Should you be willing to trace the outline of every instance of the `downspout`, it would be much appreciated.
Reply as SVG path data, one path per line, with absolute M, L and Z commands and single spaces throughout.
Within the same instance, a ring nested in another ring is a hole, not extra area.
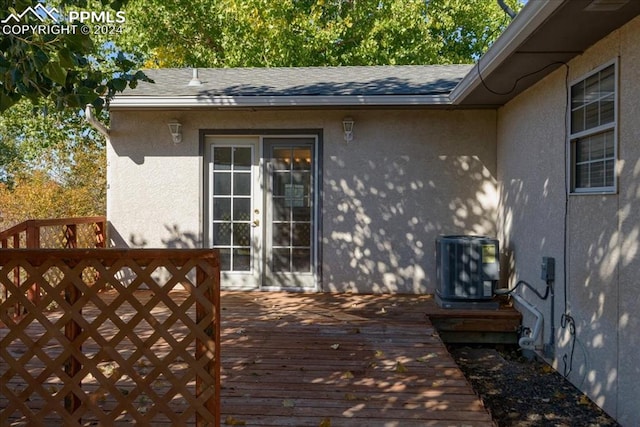
M 94 109 L 93 105 L 88 104 L 85 109 L 85 118 L 87 122 L 91 125 L 101 134 L 108 139 L 110 130 L 94 116 Z
M 521 337 L 518 342 L 519 345 L 522 349 L 536 351 L 535 344 L 542 329 L 543 319 L 543 315 L 539 310 L 517 294 L 514 292 L 511 296 L 520 304 L 532 314 L 536 317 L 536 321 L 534 326 L 533 331 L 530 336 L 526 337 Z

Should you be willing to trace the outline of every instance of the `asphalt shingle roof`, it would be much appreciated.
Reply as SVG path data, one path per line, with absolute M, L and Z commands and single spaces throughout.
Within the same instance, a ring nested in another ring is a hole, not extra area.
M 198 76 L 202 84 L 197 86 L 188 86 L 192 76 L 192 68 L 174 69 L 150 69 L 144 71 L 156 84 L 141 82 L 137 88 L 127 90 L 118 96 L 170 97 L 181 96 L 214 97 L 219 96 L 243 97 L 280 96 L 363 96 L 402 95 L 447 95 L 469 71 L 473 65 L 427 65 L 423 66 L 360 66 L 281 68 L 238 68 L 198 69 Z

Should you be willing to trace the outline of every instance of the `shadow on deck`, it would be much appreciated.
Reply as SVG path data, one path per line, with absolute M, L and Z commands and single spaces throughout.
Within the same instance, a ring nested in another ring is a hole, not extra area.
M 431 296 L 259 293 L 222 292 L 222 424 L 257 426 L 464 426 L 492 426 L 492 419 L 453 360 L 427 316 L 436 307 Z

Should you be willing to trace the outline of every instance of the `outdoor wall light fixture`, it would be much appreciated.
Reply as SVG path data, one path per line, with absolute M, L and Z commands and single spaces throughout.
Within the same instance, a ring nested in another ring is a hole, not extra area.
M 182 142 L 182 125 L 177 120 L 173 120 L 168 123 L 168 124 L 173 141 L 174 144 L 178 144 Z
M 342 121 L 343 128 L 344 134 L 344 138 L 347 143 L 351 142 L 353 139 L 353 130 L 354 122 L 353 118 L 349 117 L 345 117 Z

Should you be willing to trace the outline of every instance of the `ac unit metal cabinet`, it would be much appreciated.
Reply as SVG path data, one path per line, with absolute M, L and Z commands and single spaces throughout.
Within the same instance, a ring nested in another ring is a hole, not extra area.
M 450 235 L 436 238 L 436 254 L 437 296 L 444 301 L 480 301 L 492 299 L 498 282 L 500 273 L 499 262 L 499 243 L 497 239 L 481 236 L 472 236 Z

